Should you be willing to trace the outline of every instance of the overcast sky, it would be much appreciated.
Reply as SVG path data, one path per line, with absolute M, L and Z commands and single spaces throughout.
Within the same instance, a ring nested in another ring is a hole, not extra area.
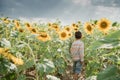
M 99 18 L 105 17 L 111 20 L 116 21 L 120 21 L 120 0 L 0 0 L 0 16 L 7 16 L 13 18 L 26 18 L 31 19 L 29 18 L 48 20 L 53 20 L 58 18 L 60 20 L 65 23 L 70 23 L 75 22 L 80 20 L 81 21 L 89 21 L 91 19 L 101 19 Z

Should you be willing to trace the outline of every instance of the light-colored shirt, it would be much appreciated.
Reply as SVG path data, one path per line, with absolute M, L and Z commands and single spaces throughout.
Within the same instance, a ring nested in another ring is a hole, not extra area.
M 84 44 L 81 40 L 77 40 L 73 42 L 70 49 L 71 54 L 73 61 L 79 60 L 84 61 Z

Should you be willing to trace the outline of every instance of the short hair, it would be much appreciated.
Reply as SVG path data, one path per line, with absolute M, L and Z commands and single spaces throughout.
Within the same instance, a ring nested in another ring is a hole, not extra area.
M 82 35 L 83 34 L 79 31 L 75 32 L 75 38 L 77 39 L 81 39 Z

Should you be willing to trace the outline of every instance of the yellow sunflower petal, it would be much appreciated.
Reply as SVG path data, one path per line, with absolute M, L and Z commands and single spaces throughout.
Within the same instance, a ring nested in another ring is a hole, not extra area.
M 71 32 L 72 30 L 72 28 L 68 26 L 65 26 L 64 29 L 65 30 L 68 32 Z
M 68 37 L 68 33 L 67 32 L 63 30 L 64 31 L 59 32 L 59 38 L 62 40 L 66 40 Z
M 93 27 L 90 22 L 86 22 L 84 26 L 84 29 L 87 34 L 92 34 L 93 32 Z
M 15 63 L 13 64 L 19 65 L 23 65 L 24 63 L 22 59 L 14 57 L 15 56 L 11 56 L 11 60 Z
M 52 39 L 51 38 L 46 32 L 40 32 L 40 33 L 37 38 L 42 41 L 45 42 Z
M 103 32 L 105 33 L 109 30 L 111 25 L 111 21 L 105 18 L 100 19 L 97 23 L 98 29 Z

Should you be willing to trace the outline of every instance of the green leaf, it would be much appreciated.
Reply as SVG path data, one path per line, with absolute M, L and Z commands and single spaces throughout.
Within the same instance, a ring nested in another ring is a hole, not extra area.
M 106 36 L 105 39 L 120 39 L 120 30 L 116 31 Z
M 98 80 L 96 78 L 98 77 L 96 76 L 91 76 L 86 79 L 87 80 Z
M 38 63 L 36 66 L 36 68 L 42 78 L 43 74 L 44 76 L 45 69 L 44 64 L 42 64 Z
M 47 59 L 44 59 L 44 61 L 45 65 L 46 65 L 52 68 L 55 68 L 54 63 L 51 61 Z
M 2 38 L 1 42 L 1 46 L 2 45 L 7 48 L 11 48 L 11 45 L 10 40 L 9 42 L 6 38 Z
M 48 75 L 46 76 L 48 80 L 60 80 L 60 79 L 56 77 L 51 75 Z
M 0 58 L 0 74 L 3 75 L 7 74 L 8 70 L 8 67 L 5 65 L 9 65 L 9 64 L 8 60 L 4 59 L 5 58 Z
M 22 71 L 23 70 L 27 69 L 33 66 L 34 64 L 34 63 L 33 59 L 27 61 L 23 64 L 25 65 L 19 66 L 18 67 L 18 72 Z
M 37 66 L 37 70 L 41 73 L 39 74 L 48 73 L 52 73 L 54 71 L 55 67 L 53 62 L 48 59 L 45 59 L 41 62 L 43 63 L 38 63 Z
M 23 43 L 18 43 L 17 45 L 17 49 L 18 47 L 20 49 L 25 47 L 26 45 Z
M 3 78 L 3 79 L 10 80 L 15 80 L 16 76 L 15 72 L 13 72 L 6 74 Z
M 120 65 L 120 60 L 118 60 L 117 64 Z
M 21 75 L 18 76 L 17 80 L 26 80 L 26 76 L 21 74 Z
M 104 38 L 94 42 L 92 44 L 89 48 L 90 50 L 94 50 L 100 48 L 113 48 L 120 47 L 120 30 L 118 31 L 116 31 L 104 37 Z
M 115 22 L 111 25 L 114 26 L 118 25 L 117 24 L 117 22 Z
M 116 66 L 111 66 L 109 67 L 103 71 L 98 74 L 97 76 L 97 80 L 115 80 L 117 73 L 118 70 Z
M 11 37 L 18 37 L 18 32 L 16 31 L 11 31 L 10 34 Z

